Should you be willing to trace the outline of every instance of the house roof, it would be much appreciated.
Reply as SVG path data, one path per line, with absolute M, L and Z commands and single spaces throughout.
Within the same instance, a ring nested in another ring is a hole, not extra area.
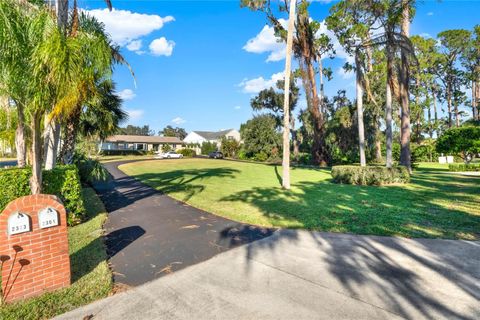
M 226 129 L 228 130 L 217 131 L 219 132 L 201 131 L 192 131 L 194 132 L 202 137 L 207 140 L 216 140 L 221 138 L 234 129 Z
M 183 144 L 183 141 L 176 137 L 151 136 L 128 135 L 116 135 L 106 138 L 104 142 L 115 142 L 138 143 L 149 143 L 151 144 L 162 143 Z

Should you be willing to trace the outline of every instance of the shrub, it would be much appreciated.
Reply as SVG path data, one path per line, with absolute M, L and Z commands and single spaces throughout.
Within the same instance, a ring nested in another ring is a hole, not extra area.
M 449 164 L 449 171 L 456 172 L 462 172 L 473 171 L 480 172 L 480 163 L 452 163 L 454 164 Z
M 262 151 L 258 153 L 252 158 L 256 161 L 263 162 L 267 161 L 269 157 L 265 152 Z
M 309 153 L 300 153 L 296 156 L 292 155 L 292 162 L 294 162 L 298 164 L 307 165 L 312 164 L 312 155 Z
M 224 155 L 225 157 L 236 158 L 239 150 L 240 150 L 240 142 L 234 139 L 229 139 L 225 137 L 223 137 L 221 141 L 221 151 Z
M 213 142 L 203 142 L 201 146 L 201 154 L 204 155 L 208 155 L 213 152 L 217 151 L 217 144 Z
M 381 185 L 395 183 L 408 183 L 410 180 L 410 176 L 406 167 L 398 166 L 392 168 L 388 168 L 381 166 L 366 166 L 368 167 L 354 166 L 333 166 L 331 172 L 334 182 L 339 183 L 362 185 Z
M 43 172 L 43 192 L 47 194 L 56 194 L 63 202 L 68 214 L 68 224 L 71 225 L 75 224 L 81 220 L 85 213 L 82 195 L 82 190 L 79 176 L 77 168 L 73 165 L 67 166 L 58 166 L 52 170 Z M 31 192 L 29 184 L 29 180 L 31 175 L 31 168 L 13 168 L 9 169 L 0 169 L 0 184 L 2 187 L 0 191 L 0 212 L 4 209 L 8 203 L 19 197 L 29 195 Z
M 108 181 L 111 177 L 108 171 L 102 166 L 98 160 L 93 159 L 89 158 L 83 154 L 79 153 L 75 153 L 73 161 L 77 168 L 79 173 L 80 179 L 83 184 L 87 184 L 91 185 L 96 182 L 104 181 Z
M 196 154 L 195 150 L 186 148 L 185 149 L 181 149 L 176 152 L 180 154 L 181 154 L 185 157 L 192 157 L 196 156 Z
M 99 153 L 102 155 L 111 155 L 109 156 L 118 155 L 143 155 L 147 154 L 147 151 L 143 150 L 103 150 Z
M 247 155 L 247 154 L 245 150 L 241 149 L 238 154 L 238 159 L 243 160 L 247 160 L 251 158 Z

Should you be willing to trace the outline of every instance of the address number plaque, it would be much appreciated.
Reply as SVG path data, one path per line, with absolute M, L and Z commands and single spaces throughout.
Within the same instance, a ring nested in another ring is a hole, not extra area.
M 14 212 L 8 219 L 8 233 L 9 235 L 13 235 L 31 231 L 31 222 L 30 218 L 27 214 L 19 212 Z

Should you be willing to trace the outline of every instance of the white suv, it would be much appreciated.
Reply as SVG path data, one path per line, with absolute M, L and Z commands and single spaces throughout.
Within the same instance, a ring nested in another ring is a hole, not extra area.
M 174 151 L 170 151 L 165 153 L 160 153 L 153 158 L 160 159 L 178 159 L 183 158 L 183 155 L 181 154 L 179 154 Z

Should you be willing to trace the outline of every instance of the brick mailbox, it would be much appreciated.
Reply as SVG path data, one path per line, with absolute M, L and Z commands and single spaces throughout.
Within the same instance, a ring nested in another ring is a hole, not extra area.
M 54 195 L 32 195 L 19 198 L 9 203 L 0 215 L 0 257 L 1 277 L 3 300 L 9 302 L 35 296 L 44 292 L 70 286 L 70 266 L 68 242 L 66 212 L 62 202 Z

